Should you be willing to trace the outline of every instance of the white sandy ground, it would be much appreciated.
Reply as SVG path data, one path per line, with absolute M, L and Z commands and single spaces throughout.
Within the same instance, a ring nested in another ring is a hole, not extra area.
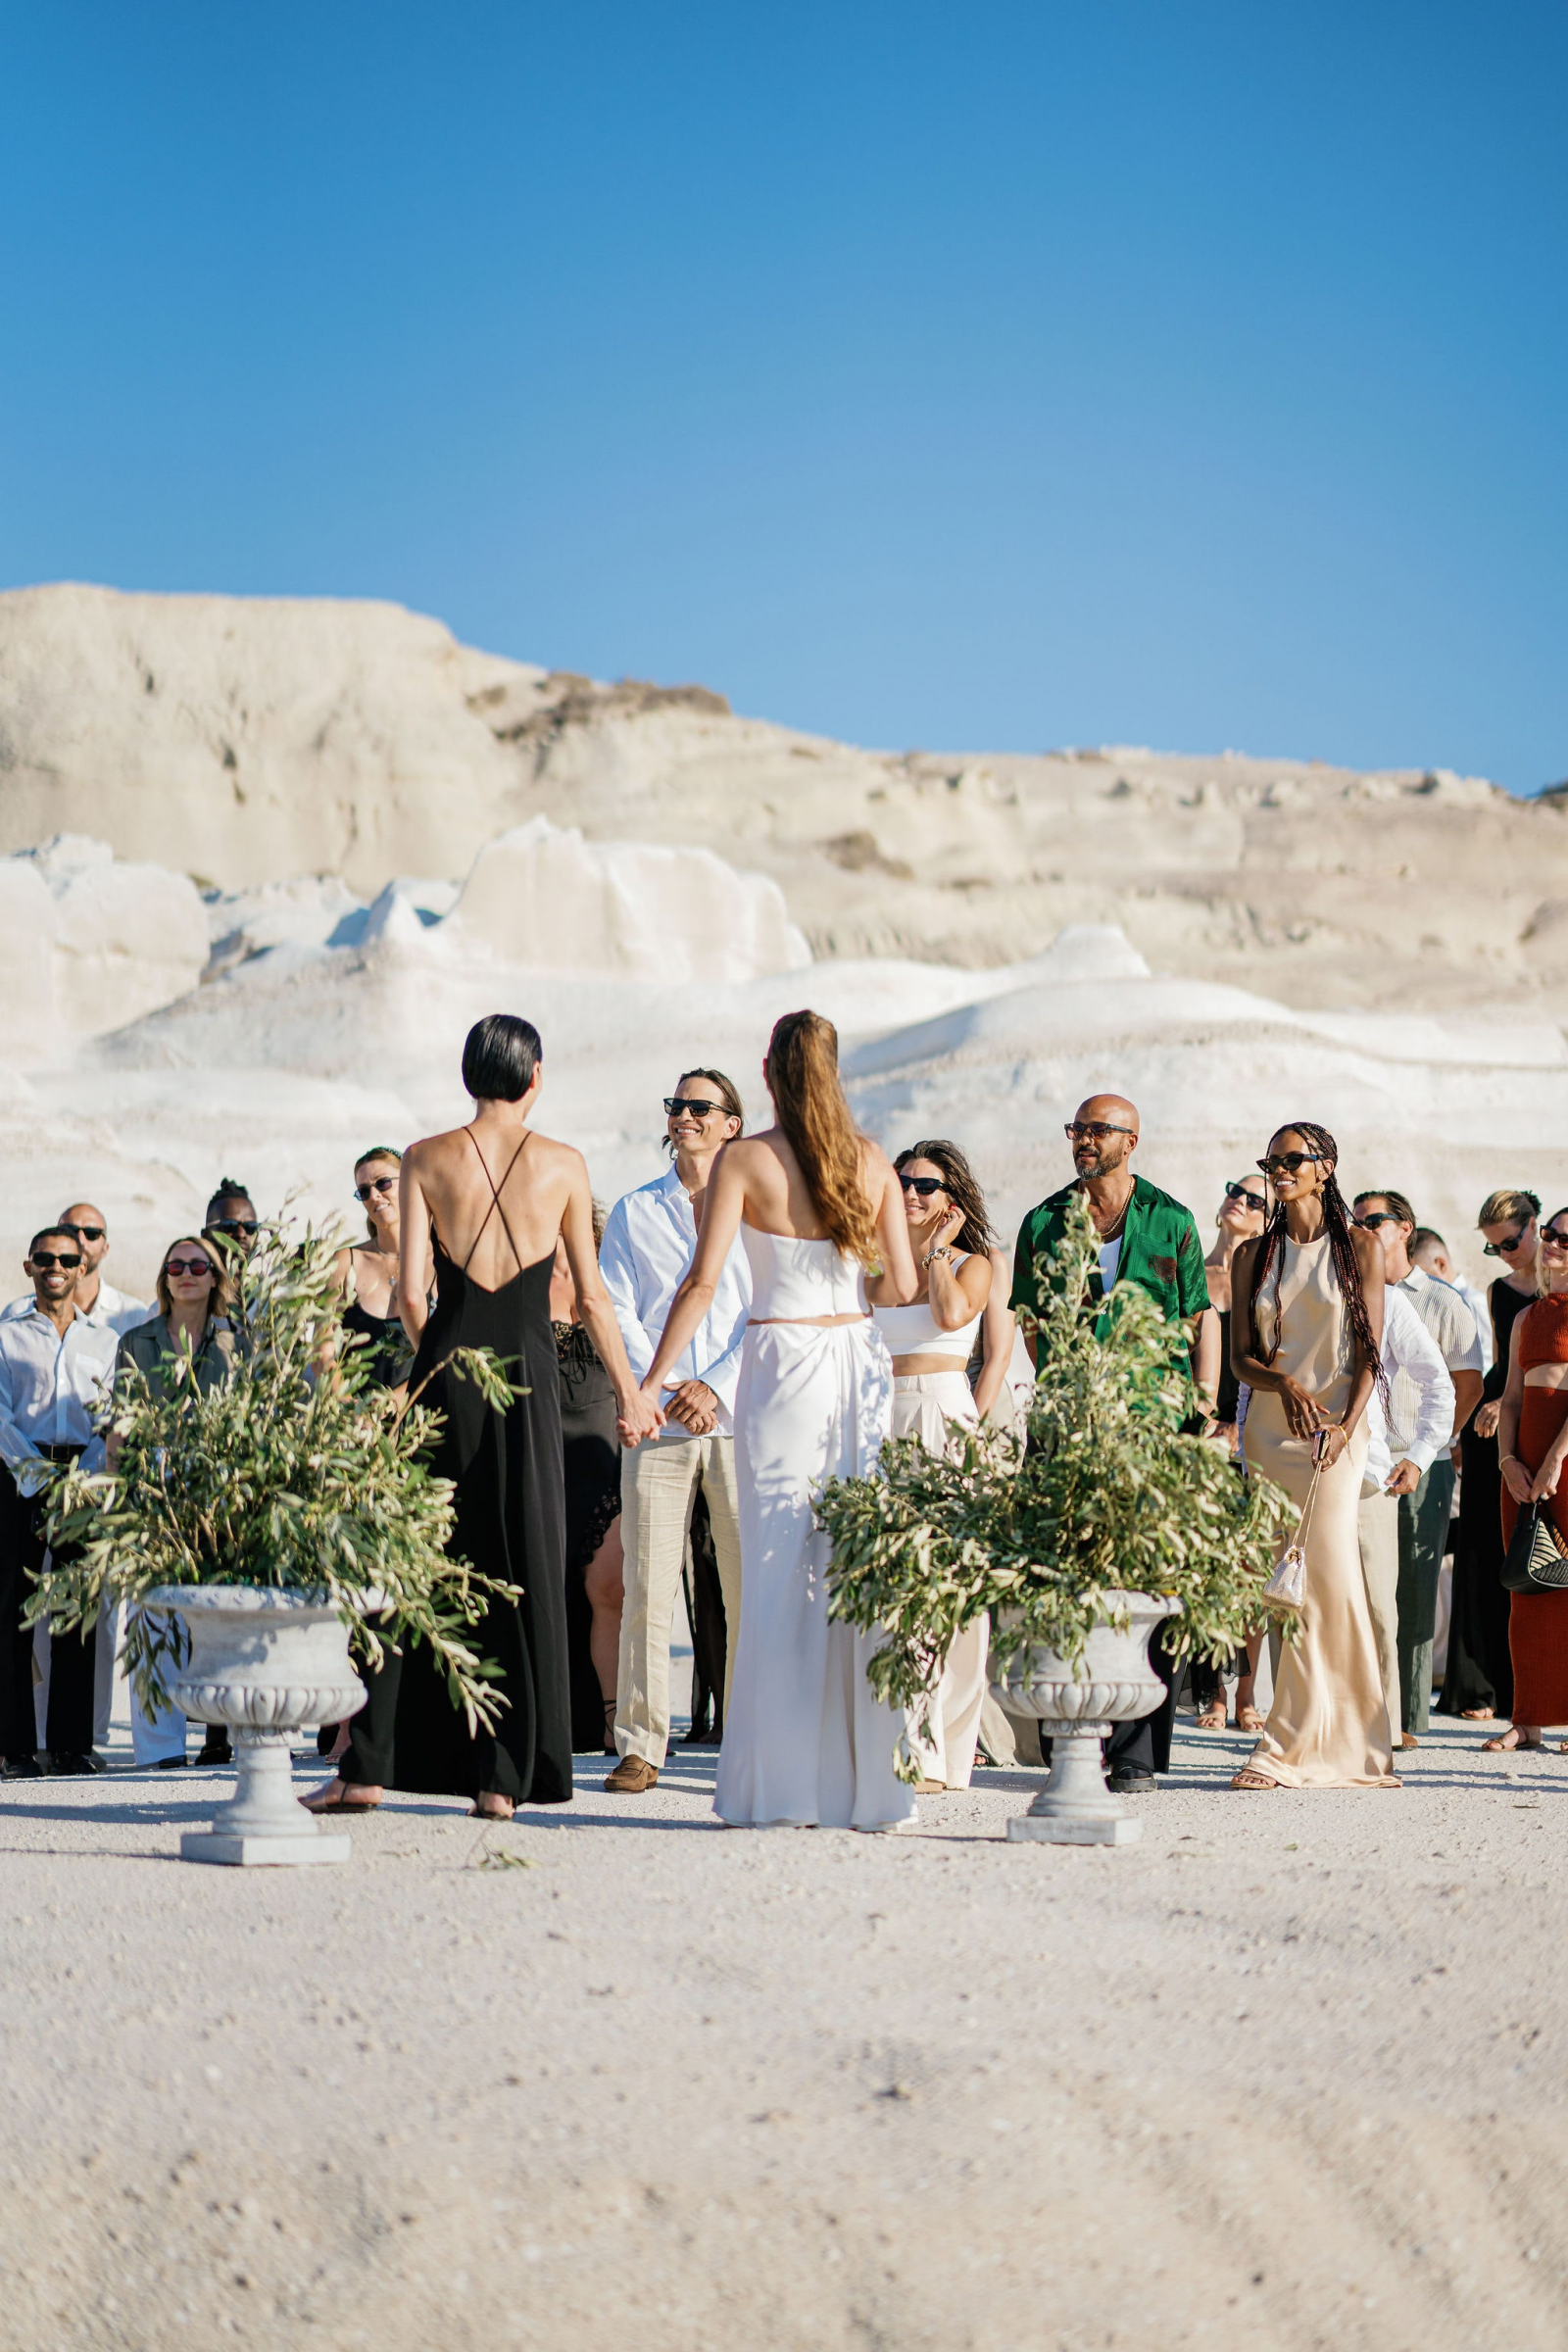
M 483 1828 L 452 1800 L 399 1797 L 354 1828 L 354 1860 L 341 1870 L 239 1873 L 180 1865 L 176 1839 L 227 1776 L 136 1775 L 6 1787 L 0 1808 L 6 2121 L 0 2163 L 0 2342 L 21 2352 L 248 2342 L 271 2352 L 445 2347 L 933 2347 L 1269 2344 L 1387 2352 L 1486 2343 L 1556 2351 L 1568 2337 L 1568 2123 L 1564 2111 L 1567 1757 L 1483 1757 L 1475 1726 L 1436 1728 L 1397 1793 L 1231 1795 L 1223 1784 L 1249 1741 L 1193 1734 L 1188 1714 L 1172 1779 L 1143 1804 L 1145 1842 L 1116 1852 L 1005 1844 L 1000 1832 L 1041 1776 L 987 1770 L 971 1793 L 925 1801 L 913 1835 L 721 1831 L 710 1813 L 712 1751 L 680 1751 L 651 1800 L 610 1798 L 590 1758 L 573 1804 Z

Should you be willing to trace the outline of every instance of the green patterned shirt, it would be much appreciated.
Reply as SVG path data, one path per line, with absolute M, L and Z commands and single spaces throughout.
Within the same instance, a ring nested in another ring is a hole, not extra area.
M 1194 1218 L 1186 1206 L 1140 1176 L 1135 1176 L 1122 1235 L 1114 1285 L 1134 1281 L 1156 1300 L 1168 1322 L 1188 1319 L 1210 1306 L 1202 1250 Z M 1067 1211 L 1080 1188 L 1075 1182 L 1044 1201 L 1025 1217 L 1017 1239 L 1010 1304 L 1036 1311 L 1039 1299 L 1034 1261 L 1038 1254 L 1050 1255 L 1065 1232 Z M 1096 1328 L 1103 1333 L 1106 1317 L 1102 1313 Z

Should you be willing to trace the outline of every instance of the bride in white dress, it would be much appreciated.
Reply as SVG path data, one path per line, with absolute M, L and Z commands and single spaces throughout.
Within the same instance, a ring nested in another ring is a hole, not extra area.
M 899 1181 L 883 1152 L 857 1130 L 839 1080 L 835 1027 L 812 1011 L 799 1011 L 775 1024 L 763 1069 L 777 1124 L 721 1150 L 705 1195 L 699 1243 L 690 1271 L 676 1294 L 643 1390 L 654 1401 L 707 1311 L 737 1230 L 752 1269 L 753 1297 L 734 1413 L 742 1569 L 740 1623 L 713 1808 L 728 1826 L 816 1825 L 884 1831 L 914 1817 L 913 1796 L 893 1769 L 904 1717 L 874 1700 L 865 1677 L 869 1639 L 827 1617 L 829 1542 L 813 1525 L 811 1499 L 825 1478 L 872 1473 L 891 1423 L 892 1362 L 866 1307 L 908 1302 L 918 1288 Z

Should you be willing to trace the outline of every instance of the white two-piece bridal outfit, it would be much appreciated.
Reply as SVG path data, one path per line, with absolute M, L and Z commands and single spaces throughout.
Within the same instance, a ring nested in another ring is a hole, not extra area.
M 979 1312 L 956 1330 L 939 1327 L 929 1301 L 875 1309 L 875 1321 L 893 1357 L 947 1356 L 951 1368 L 935 1373 L 895 1376 L 891 1435 L 916 1436 L 933 1454 L 949 1455 L 959 1449 L 952 1429 L 976 1430 L 980 1423 L 965 1371 L 983 1319 Z M 981 1614 L 957 1635 L 946 1656 L 923 1737 L 911 1722 L 908 1741 L 923 1778 L 957 1790 L 970 1787 L 988 1685 L 989 1614 Z M 956 1253 L 952 1269 L 956 1275 L 969 1253 Z
M 872 1474 L 890 1426 L 893 1384 L 888 1349 L 866 1311 L 863 1275 L 834 1243 L 777 1236 L 742 1225 L 742 1240 L 753 1274 L 752 1320 L 745 1333 L 734 1415 L 742 1575 L 740 1622 L 732 1685 L 717 1771 L 714 1810 L 730 1826 L 814 1825 L 884 1831 L 914 1819 L 914 1798 L 893 1769 L 905 1717 L 874 1699 L 864 1672 L 875 1640 L 828 1617 L 829 1540 L 812 1521 L 812 1496 L 828 1477 Z M 856 1313 L 855 1323 L 823 1325 L 805 1318 Z

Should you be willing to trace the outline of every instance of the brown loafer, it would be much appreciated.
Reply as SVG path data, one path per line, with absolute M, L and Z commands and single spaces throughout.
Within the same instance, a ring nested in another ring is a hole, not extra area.
M 641 1757 L 629 1755 L 621 1760 L 614 1771 L 606 1778 L 604 1788 L 612 1793 L 643 1794 L 658 1785 L 659 1770 Z

